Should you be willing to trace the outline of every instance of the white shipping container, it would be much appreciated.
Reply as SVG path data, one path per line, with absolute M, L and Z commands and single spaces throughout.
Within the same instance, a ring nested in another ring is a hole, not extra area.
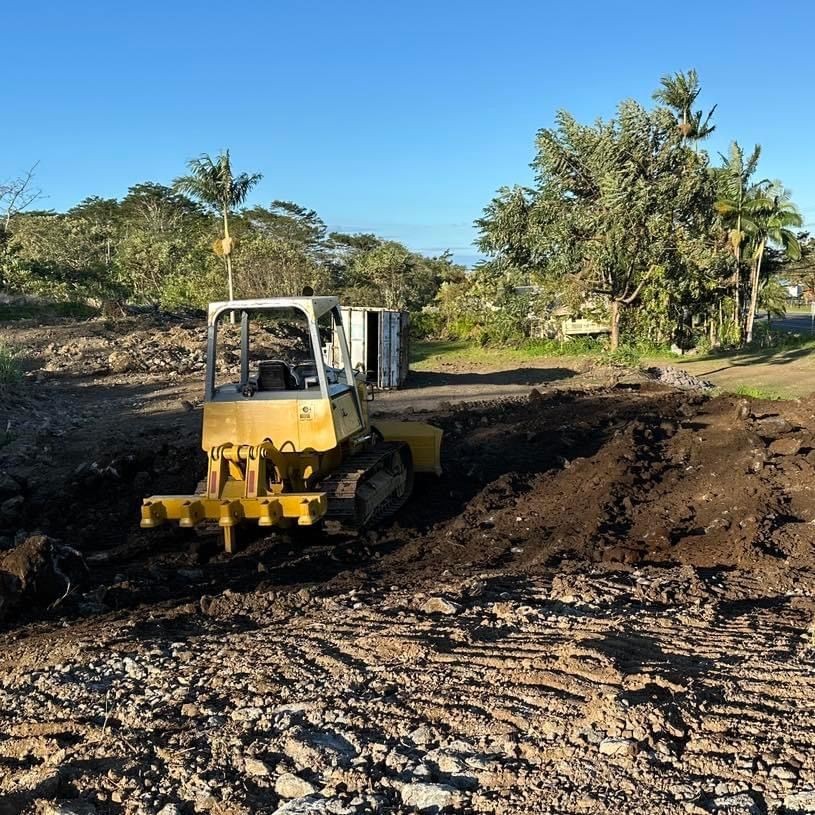
M 378 308 L 342 307 L 341 312 L 342 320 L 348 343 L 352 366 L 364 370 L 369 381 L 381 389 L 394 389 L 403 385 L 408 375 L 409 363 L 409 316 L 407 312 Z M 329 363 L 340 368 L 341 354 L 335 331 L 328 349 Z

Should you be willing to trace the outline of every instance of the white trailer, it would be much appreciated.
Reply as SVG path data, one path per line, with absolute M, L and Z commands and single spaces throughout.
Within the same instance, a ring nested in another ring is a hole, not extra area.
M 384 390 L 397 388 L 403 385 L 407 377 L 409 368 L 409 312 L 380 308 L 356 307 L 342 307 L 340 311 L 351 357 L 352 366 L 365 371 L 369 382 Z M 339 343 L 334 331 L 328 353 L 330 364 L 338 366 L 341 360 Z

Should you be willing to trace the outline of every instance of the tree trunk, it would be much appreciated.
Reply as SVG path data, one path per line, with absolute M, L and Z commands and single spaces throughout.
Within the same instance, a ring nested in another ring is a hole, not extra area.
M 742 190 L 740 187 L 739 196 L 739 213 L 737 219 L 737 225 L 738 243 L 733 247 L 735 259 L 735 278 L 734 301 L 734 322 L 738 334 L 737 341 L 741 340 L 741 331 L 740 284 L 740 252 L 742 236 L 741 235 L 741 228 L 742 222 L 741 218 L 742 196 Z
M 612 299 L 610 306 L 610 320 L 611 324 L 610 349 L 612 353 L 618 349 L 619 343 L 620 301 Z
M 229 232 L 228 217 L 228 213 L 225 207 L 223 213 L 224 235 L 224 256 L 227 270 L 228 292 L 228 298 L 231 302 L 234 298 L 233 279 L 231 256 L 231 244 Z M 230 314 L 230 322 L 234 325 L 236 321 L 234 310 Z
M 734 276 L 734 304 L 733 319 L 737 326 L 741 326 L 740 305 L 740 262 L 737 255 Z
M 751 277 L 751 281 L 750 302 L 746 319 L 745 334 L 745 342 L 749 344 L 752 340 L 753 328 L 757 304 L 757 300 L 759 285 L 760 273 L 765 247 L 765 241 L 762 239 L 757 250 L 754 266 Z

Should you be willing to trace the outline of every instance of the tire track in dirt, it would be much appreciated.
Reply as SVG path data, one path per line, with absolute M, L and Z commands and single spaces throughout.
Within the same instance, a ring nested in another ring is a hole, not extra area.
M 238 558 L 207 560 L 171 541 L 144 564 L 137 586 L 86 596 L 59 621 L 33 623 L 0 636 L 0 793 L 35 812 L 37 798 L 90 801 L 98 815 L 159 811 L 166 803 L 218 815 L 274 811 L 288 800 L 276 787 L 290 773 L 313 788 L 313 810 L 346 813 L 411 811 L 415 785 L 429 785 L 451 810 L 467 812 L 775 813 L 799 811 L 815 793 L 815 725 L 807 714 L 815 699 L 812 629 L 815 589 L 815 503 L 806 483 L 815 473 L 806 423 L 815 421 L 809 406 L 754 406 L 745 413 L 736 399 L 702 400 L 668 391 L 538 395 L 530 402 L 457 410 L 439 420 L 449 429 L 448 473 L 391 526 L 325 556 L 328 548 L 279 537 L 253 540 Z M 120 610 L 99 607 L 105 596 L 116 596 Z M 181 568 L 193 575 L 188 586 L 174 572 Z

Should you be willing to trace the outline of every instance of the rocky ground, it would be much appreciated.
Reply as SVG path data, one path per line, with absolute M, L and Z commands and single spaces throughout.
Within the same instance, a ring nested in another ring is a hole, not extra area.
M 46 329 L 21 326 L 12 338 L 21 346 L 28 331 L 29 380 L 0 401 L 1 464 L 0 645 L 0 813 L 411 813 L 815 813 L 815 629 L 815 399 L 781 403 L 714 397 L 679 375 L 593 370 L 500 402 L 438 405 L 426 418 L 445 428 L 444 476 L 418 482 L 416 496 L 393 523 L 361 538 L 244 534 L 242 552 L 227 560 L 213 535 L 137 529 L 137 509 L 142 493 L 190 490 L 203 466 L 197 446 L 199 371 L 168 368 L 157 371 L 150 358 L 195 327 L 115 325 L 100 332 L 115 344 L 83 346 L 100 321 Z M 76 362 L 49 372 L 70 342 L 80 343 Z M 123 348 L 136 360 L 117 373 L 108 357 Z

